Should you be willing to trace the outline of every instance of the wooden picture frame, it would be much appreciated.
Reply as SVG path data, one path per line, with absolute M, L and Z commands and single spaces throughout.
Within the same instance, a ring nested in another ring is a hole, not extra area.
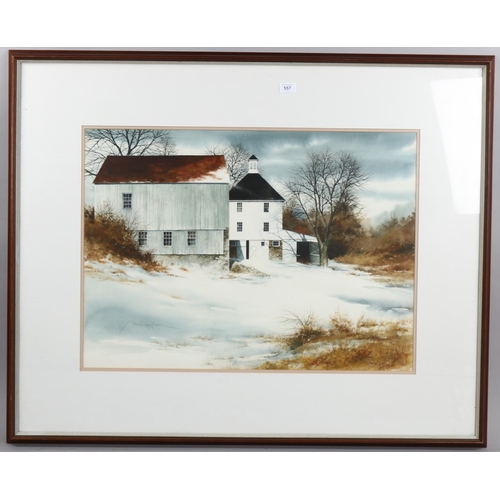
M 486 447 L 486 436 L 492 180 L 494 56 L 186 52 L 14 50 L 10 52 L 9 108 L 9 301 L 8 324 L 8 443 L 133 444 L 341 445 Z M 418 188 L 414 346 L 412 368 L 408 373 L 376 371 L 307 371 L 159 370 L 142 366 L 138 369 L 89 369 L 82 364 L 83 284 L 83 205 L 85 185 L 82 162 L 85 129 L 156 129 L 241 130 L 418 131 Z

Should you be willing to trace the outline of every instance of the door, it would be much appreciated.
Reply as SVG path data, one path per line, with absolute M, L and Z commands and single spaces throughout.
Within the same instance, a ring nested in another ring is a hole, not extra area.
M 240 261 L 244 259 L 242 248 L 241 244 L 239 240 L 231 240 L 230 243 L 230 258 L 231 262 Z
M 297 242 L 297 262 L 300 263 L 308 264 L 310 261 L 310 255 L 309 242 L 305 241 L 306 242 L 300 241 L 302 242 Z

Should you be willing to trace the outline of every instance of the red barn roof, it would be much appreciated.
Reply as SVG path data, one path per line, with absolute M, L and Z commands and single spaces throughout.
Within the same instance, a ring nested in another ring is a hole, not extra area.
M 94 180 L 94 184 L 143 183 L 188 183 L 192 182 L 225 183 L 229 182 L 224 155 L 210 155 L 196 156 L 108 156 L 102 166 Z

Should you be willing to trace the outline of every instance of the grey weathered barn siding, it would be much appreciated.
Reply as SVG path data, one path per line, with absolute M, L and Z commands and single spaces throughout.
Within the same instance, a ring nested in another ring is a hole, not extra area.
M 210 230 L 214 229 L 225 230 L 229 225 L 228 185 L 221 183 L 190 183 L 160 184 L 125 183 L 121 184 L 107 184 L 95 185 L 95 207 L 98 212 L 108 204 L 113 211 L 135 220 L 137 227 L 142 230 L 152 231 L 157 230 Z M 132 193 L 132 209 L 123 208 L 122 193 Z
M 196 245 L 188 245 L 188 230 L 172 230 L 172 246 L 167 246 L 163 245 L 163 230 L 161 231 L 147 231 L 147 244 L 142 247 L 146 250 L 151 250 L 154 254 L 161 255 L 221 255 L 225 252 L 224 245 L 224 230 L 196 230 Z

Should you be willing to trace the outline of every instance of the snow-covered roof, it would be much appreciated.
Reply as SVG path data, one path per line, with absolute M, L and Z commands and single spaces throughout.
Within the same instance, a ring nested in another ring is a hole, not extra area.
M 94 180 L 94 184 L 144 183 L 228 183 L 229 181 L 224 155 L 194 155 L 184 156 L 176 155 L 174 156 L 108 156 L 102 166 Z
M 317 242 L 316 238 L 312 236 L 303 234 L 288 230 L 280 230 L 279 233 L 279 237 L 282 241 L 283 240 L 302 241 Z

